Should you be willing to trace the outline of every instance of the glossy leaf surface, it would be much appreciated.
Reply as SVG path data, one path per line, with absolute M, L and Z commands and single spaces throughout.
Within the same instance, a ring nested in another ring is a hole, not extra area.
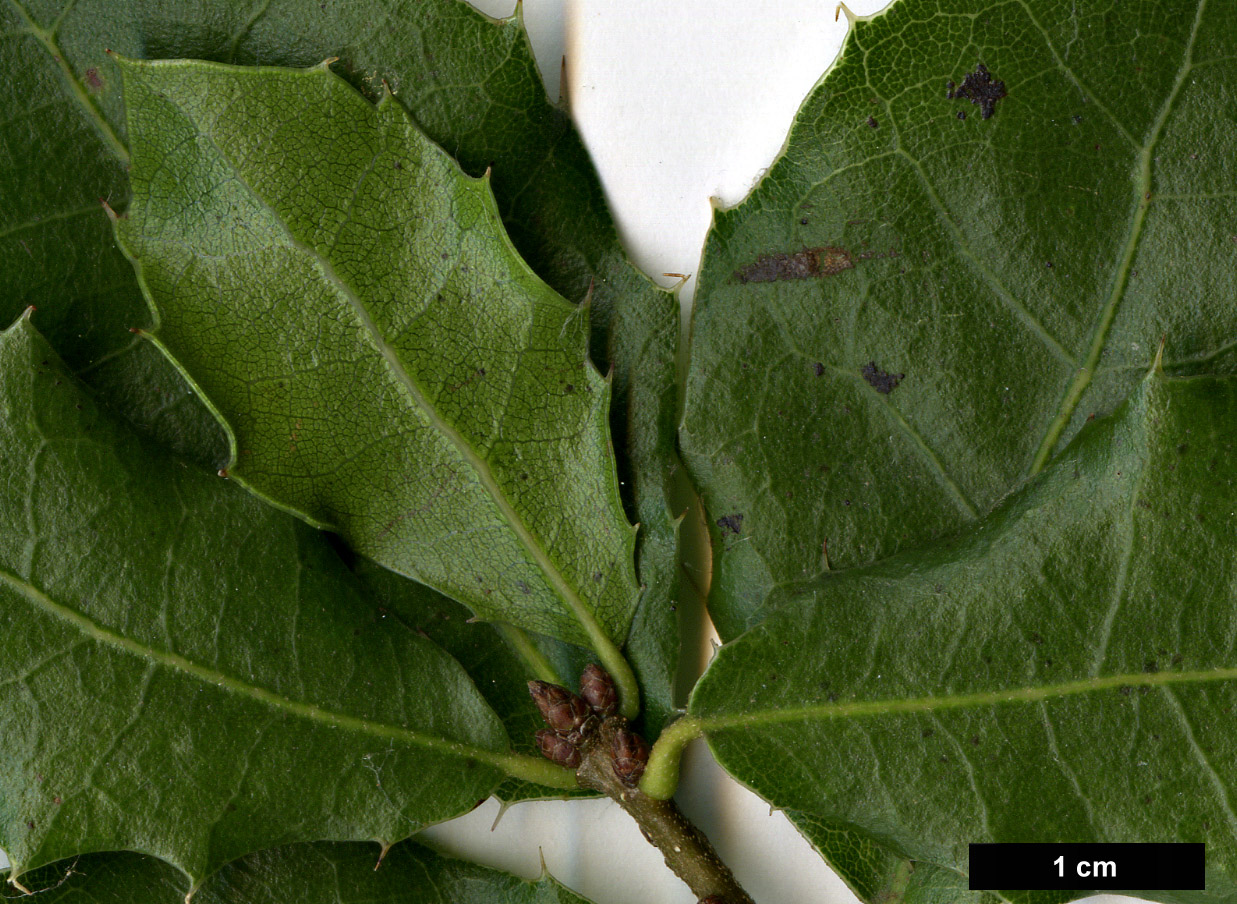
M 0 844 L 20 872 L 78 853 L 123 848 L 145 851 L 174 864 L 198 882 L 224 861 L 291 840 L 404 838 L 425 825 L 465 812 L 501 782 L 511 759 L 503 726 L 458 664 L 436 645 L 380 614 L 318 532 L 137 439 L 83 392 L 25 318 L 0 336 Z
M 624 640 L 638 596 L 632 562 L 635 535 L 621 511 L 606 419 L 609 387 L 588 361 L 586 313 L 554 293 L 513 253 L 486 182 L 468 177 L 388 98 L 374 106 L 326 68 L 300 71 L 227 67 L 201 63 L 125 63 L 134 199 L 117 229 L 156 311 L 158 339 L 218 411 L 233 443 L 227 473 L 276 504 L 342 534 L 352 547 L 381 563 L 439 589 L 486 617 L 581 643 Z
M 1237 780 L 1237 651 L 1237 567 L 1232 544 L 1237 522 L 1237 380 L 1221 377 L 1168 378 L 1152 374 L 1114 415 L 1087 426 L 1039 477 L 974 526 L 951 538 L 870 566 L 830 574 L 779 600 L 767 621 L 723 648 L 693 694 L 690 711 L 701 719 L 715 754 L 728 771 L 773 802 L 856 832 L 903 856 L 964 872 L 969 841 L 1205 841 L 1214 884 L 1230 889 L 1237 865 L 1237 822 L 1231 804 Z
M 1163 336 L 1169 373 L 1230 372 L 1237 363 L 1237 281 L 1231 223 L 1237 215 L 1237 62 L 1237 7 L 1230 0 L 1164 3 L 1047 2 L 994 4 L 972 0 L 909 0 L 853 27 L 841 57 L 804 103 L 783 154 L 745 202 L 717 214 L 706 247 L 697 296 L 683 449 L 710 512 L 718 566 L 711 610 L 724 638 L 749 626 L 770 589 L 836 568 L 864 564 L 922 543 L 975 520 L 1044 464 L 1092 415 L 1106 414 L 1134 388 Z

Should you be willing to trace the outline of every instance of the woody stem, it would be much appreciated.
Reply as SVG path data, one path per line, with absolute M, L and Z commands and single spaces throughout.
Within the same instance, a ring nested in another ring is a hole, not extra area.
M 691 889 L 702 902 L 707 899 L 710 904 L 755 904 L 740 886 L 731 871 L 721 860 L 704 834 L 687 820 L 672 800 L 659 800 L 648 796 L 638 788 L 622 783 L 613 770 L 612 741 L 615 732 L 626 728 L 626 719 L 611 717 L 604 721 L 596 736 L 585 745 L 576 777 L 580 785 L 603 793 L 617 802 L 638 824 L 645 838 L 662 852 L 666 863 Z

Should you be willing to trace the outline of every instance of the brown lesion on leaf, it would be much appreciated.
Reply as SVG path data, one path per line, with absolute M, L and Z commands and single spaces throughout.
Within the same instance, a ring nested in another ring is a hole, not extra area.
M 760 255 L 755 262 L 735 272 L 735 278 L 742 283 L 758 283 L 817 278 L 835 275 L 855 267 L 851 254 L 844 249 L 830 246 L 805 249 L 793 254 L 779 253 Z
M 83 80 L 88 88 L 93 92 L 99 92 L 103 87 L 103 81 L 98 71 L 97 67 L 89 67 L 84 71 Z
M 742 513 L 730 514 L 717 519 L 716 524 L 723 532 L 729 531 L 736 535 L 740 534 L 744 517 Z
M 986 120 L 992 117 L 997 102 L 1007 96 L 1007 90 L 1003 81 L 996 80 L 984 64 L 980 61 L 974 71 L 965 76 L 960 86 L 951 81 L 947 83 L 947 99 L 965 99 L 981 107 L 981 118 Z
M 861 374 L 866 382 L 878 392 L 887 395 L 895 389 L 905 377 L 904 373 L 892 374 L 880 368 L 875 361 L 871 361 L 862 367 Z

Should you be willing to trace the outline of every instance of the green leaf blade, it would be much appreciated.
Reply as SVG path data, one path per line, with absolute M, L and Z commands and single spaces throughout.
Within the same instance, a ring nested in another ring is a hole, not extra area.
M 0 604 L 0 843 L 20 872 L 78 853 L 123 848 L 146 851 L 175 864 L 196 882 L 226 861 L 273 844 L 326 838 L 399 840 L 423 826 L 463 813 L 494 789 L 513 766 L 504 729 L 458 664 L 430 642 L 381 617 L 318 532 L 140 443 L 83 394 L 26 318 L 0 336 L 1 509 Z
M 322 904 L 361 900 L 375 904 L 411 904 L 431 900 L 461 904 L 588 904 L 547 875 L 532 883 L 509 874 L 445 856 L 410 842 L 397 845 L 382 855 L 377 846 L 357 844 L 303 844 L 272 849 L 228 864 L 193 894 L 192 900 L 206 904 L 284 904 L 289 901 Z M 27 880 L 43 901 L 100 904 L 183 904 L 187 890 L 183 876 L 156 860 L 130 853 L 107 853 L 54 864 Z
M 214 2 L 188 7 L 142 1 L 115 10 L 105 3 L 26 4 L 24 18 L 13 1 L 0 2 L 6 51 L 0 57 L 11 112 L 28 111 L 37 133 L 11 132 L 11 158 L 0 169 L 0 236 L 18 228 L 8 246 L 0 239 L 1 322 L 13 319 L 29 304 L 38 306 L 40 327 L 69 364 L 111 406 L 143 431 L 214 472 L 228 464 L 224 433 L 181 376 L 151 344 L 134 340 L 126 329 L 150 325 L 131 267 L 117 250 L 100 204 L 90 232 L 75 220 L 56 219 L 66 210 L 87 209 L 101 198 L 122 213 L 130 196 L 126 171 L 100 136 L 99 113 L 110 130 L 127 141 L 119 65 L 104 50 L 135 58 L 199 58 L 250 65 L 313 66 L 330 57 L 356 88 L 376 97 L 385 81 L 428 134 L 476 177 L 493 168 L 491 183 L 509 233 L 523 256 L 552 287 L 573 302 L 593 291 L 590 313 L 593 359 L 612 367 L 611 423 L 628 520 L 641 525 L 637 567 L 643 592 L 625 654 L 642 683 L 645 723 L 655 728 L 675 713 L 673 679 L 677 654 L 677 538 L 667 510 L 667 487 L 675 469 L 677 301 L 634 269 L 625 257 L 588 154 L 566 111 L 548 101 L 520 17 L 496 21 L 458 0 L 430 0 L 402 10 L 396 19 L 370 0 L 323 6 L 315 0 L 280 0 L 250 5 Z M 53 35 L 54 51 L 33 34 Z M 86 165 L 94 149 L 100 156 L 100 166 Z
M 1228 223 L 1235 186 L 1227 160 L 1237 142 L 1229 100 L 1237 69 L 1213 48 L 1233 43 L 1232 9 L 1202 2 L 1158 8 L 1152 28 L 1139 7 L 1071 4 L 985 6 L 971 0 L 893 4 L 885 13 L 856 23 L 838 62 L 803 104 L 784 153 L 745 202 L 716 215 L 700 277 L 682 448 L 714 520 L 719 577 L 712 608 L 724 637 L 735 636 L 755 620 L 764 597 L 778 586 L 917 546 L 974 520 L 1039 469 L 1093 416 L 1109 412 L 1130 393 L 1166 336 L 1165 368 L 1171 373 L 1229 370 L 1237 325 Z M 990 113 L 955 92 L 982 73 L 1004 86 Z M 744 517 L 738 534 L 716 521 L 739 513 Z
M 389 100 L 375 108 L 327 71 L 283 72 L 181 64 L 125 63 L 134 145 L 135 204 L 118 228 L 160 313 L 158 336 L 218 409 L 238 442 L 229 473 L 279 504 L 341 532 L 357 550 L 466 602 L 478 614 L 581 643 L 625 637 L 637 595 L 632 565 L 634 534 L 622 515 L 606 428 L 607 385 L 586 360 L 587 319 L 538 280 L 510 250 L 486 186 L 464 176 Z
M 1232 378 L 1151 376 L 1113 416 L 1088 426 L 1042 475 L 965 533 L 874 565 L 829 575 L 779 601 L 767 621 L 723 649 L 693 694 L 691 706 L 723 767 L 773 802 L 831 824 L 851 826 L 907 857 L 966 872 L 966 844 L 977 841 L 1205 841 L 1216 881 L 1237 872 L 1236 759 L 1229 715 L 1237 704 L 1232 543 L 1237 480 L 1230 462 L 1237 420 L 1237 386 Z

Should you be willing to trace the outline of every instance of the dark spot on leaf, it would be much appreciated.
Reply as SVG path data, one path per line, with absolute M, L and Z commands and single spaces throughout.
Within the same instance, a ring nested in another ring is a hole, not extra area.
M 965 110 L 959 110 L 956 114 L 956 118 L 963 121 L 967 119 L 967 114 Z
M 809 217 L 802 217 L 800 220 L 800 225 L 804 225 L 804 226 L 808 225 L 809 221 Z
M 717 526 L 724 531 L 728 530 L 737 535 L 741 532 L 742 523 L 744 518 L 743 514 L 734 514 L 720 517 L 716 522 Z
M 976 65 L 975 71 L 965 76 L 960 86 L 954 87 L 952 81 L 947 95 L 948 99 L 965 99 L 981 107 L 981 118 L 987 120 L 994 114 L 996 102 L 1008 95 L 1003 81 L 995 80 L 983 62 Z
M 879 126 L 878 122 L 873 116 L 869 116 L 867 120 L 867 124 L 873 129 L 877 129 Z
M 816 278 L 835 275 L 843 271 L 855 268 L 850 253 L 837 247 L 820 247 L 808 249 L 792 254 L 777 253 L 759 256 L 753 264 L 736 271 L 735 276 L 741 283 L 757 283 Z
M 861 373 L 864 378 L 877 392 L 888 395 L 896 388 L 905 377 L 905 373 L 891 374 L 879 368 L 873 360 L 862 368 Z
M 1129 685 L 1124 685 L 1118 688 L 1119 693 L 1123 696 L 1128 696 L 1132 693 L 1132 689 Z
M 978 735 L 974 735 L 969 739 L 970 743 L 974 746 L 979 746 L 980 742 L 980 738 Z
M 34 830 L 35 828 L 35 822 L 31 820 L 27 822 L 27 825 L 30 830 Z
M 1158 667 L 1157 662 L 1153 660 L 1149 660 L 1144 663 L 1143 671 L 1147 673 L 1153 673 L 1157 671 Z
M 84 80 L 87 86 L 93 91 L 97 91 L 101 90 L 103 86 L 103 82 L 96 67 L 91 67 L 85 70 L 84 76 Z
M 1171 665 L 1178 665 L 1182 663 L 1183 659 L 1183 654 L 1177 653 L 1172 656 L 1170 661 Z
M 565 384 L 565 392 L 569 394 L 574 392 L 575 388 L 573 384 Z
M 921 734 L 922 738 L 926 739 L 931 738 L 934 734 L 934 729 L 924 729 Z
M 1189 448 L 1188 443 L 1182 443 L 1178 445 L 1176 450 L 1179 455 L 1185 455 L 1188 451 Z
M 819 377 L 823 376 L 825 372 L 825 368 L 822 362 L 818 362 L 813 365 L 813 370 L 816 376 Z
M 531 589 L 527 583 L 521 580 L 516 582 L 516 585 L 521 592 L 525 594 L 531 594 Z
M 1037 632 L 1032 632 L 1030 635 L 1031 642 L 1038 645 L 1043 643 L 1043 637 Z
M 603 578 L 603 574 L 600 572 L 595 572 L 593 575 L 593 581 L 600 583 Z
M 1075 125 L 1081 123 L 1083 118 L 1080 114 L 1077 114 L 1072 117 L 1072 121 Z
M 394 162 L 394 169 L 398 170 L 402 170 L 402 163 L 398 160 Z

